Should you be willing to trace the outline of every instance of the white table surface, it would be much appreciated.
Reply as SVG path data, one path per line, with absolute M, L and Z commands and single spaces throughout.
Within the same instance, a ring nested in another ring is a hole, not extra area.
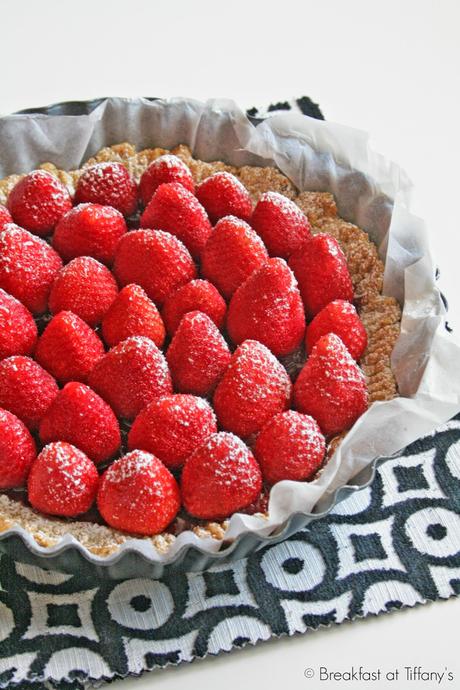
M 190 96 L 201 99 L 218 96 L 231 97 L 245 108 L 307 94 L 319 103 L 327 119 L 370 131 L 374 148 L 401 164 L 415 183 L 414 210 L 428 222 L 433 250 L 442 272 L 441 287 L 450 299 L 450 322 L 460 327 L 459 268 L 458 160 L 460 155 L 459 31 L 460 5 L 457 0 L 321 0 L 234 0 L 230 2 L 207 0 L 156 2 L 152 0 L 39 0 L 0 0 L 0 113 L 5 114 L 19 109 L 59 101 L 114 95 Z M 283 686 L 296 688 L 411 688 L 460 687 L 457 622 L 460 615 L 460 598 L 269 643 L 245 650 L 113 684 L 113 689 L 142 690 L 153 685 L 164 690 L 185 686 L 190 689 L 260 687 L 270 690 Z M 302 674 L 306 667 L 318 668 L 322 664 L 338 670 L 362 664 L 387 670 L 408 665 L 423 665 L 431 670 L 443 670 L 445 665 L 455 672 L 456 680 L 437 685 L 424 682 L 356 684 L 307 680 Z

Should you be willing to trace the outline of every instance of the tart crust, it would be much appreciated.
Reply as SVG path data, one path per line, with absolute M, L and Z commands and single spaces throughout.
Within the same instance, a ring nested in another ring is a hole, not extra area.
M 309 218 L 313 233 L 326 232 L 337 239 L 346 257 L 355 292 L 357 310 L 368 334 L 368 346 L 359 364 L 366 375 L 370 402 L 389 400 L 398 394 L 396 381 L 391 368 L 391 354 L 400 331 L 401 311 L 395 298 L 382 295 L 384 266 L 378 255 L 377 249 L 365 231 L 339 217 L 333 195 L 322 192 L 298 192 L 290 180 L 276 168 L 244 166 L 238 169 L 220 161 L 206 162 L 193 158 L 190 149 L 183 144 L 170 151 L 159 148 L 137 151 L 130 143 L 121 143 L 101 150 L 85 162 L 79 170 L 63 171 L 51 163 L 44 163 L 38 167 L 50 172 L 63 182 L 73 195 L 79 177 L 84 169 L 98 162 L 115 161 L 123 163 L 137 181 L 151 162 L 165 153 L 174 153 L 189 166 L 196 184 L 218 171 L 228 171 L 237 176 L 248 190 L 255 202 L 264 191 L 276 191 L 292 199 Z M 41 547 L 53 547 L 68 533 L 92 553 L 99 556 L 107 556 L 117 551 L 122 544 L 133 537 L 107 526 L 85 521 L 68 521 L 43 515 L 4 494 L 0 494 L 0 532 L 19 526 L 30 534 Z M 178 517 L 173 524 L 174 534 L 169 532 L 142 539 L 151 543 L 159 553 L 166 553 L 178 534 L 186 529 L 191 529 L 200 537 L 210 537 L 220 540 L 224 539 L 228 521 L 190 524 Z M 23 175 L 11 175 L 0 181 L 0 204 L 5 204 L 10 191 Z M 327 455 L 328 459 L 346 434 L 342 434 L 330 440 Z

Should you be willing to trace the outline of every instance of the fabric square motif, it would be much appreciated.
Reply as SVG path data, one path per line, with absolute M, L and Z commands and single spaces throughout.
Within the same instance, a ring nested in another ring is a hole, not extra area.
M 370 534 L 361 534 L 363 535 L 353 534 L 350 535 L 350 540 L 354 549 L 354 557 L 356 562 L 364 561 L 367 559 L 385 559 L 387 554 L 382 544 L 381 536 L 375 532 Z
M 394 472 L 398 486 L 398 492 L 404 492 L 412 490 L 426 490 L 430 488 L 429 484 L 425 475 L 423 465 L 419 464 L 411 467 L 407 467 L 403 465 L 394 467 L 393 473 Z
M 60 626 L 64 625 L 76 627 L 81 627 L 82 623 L 78 611 L 78 606 L 76 603 L 72 604 L 55 604 L 51 603 L 47 605 L 47 625 L 50 627 Z
M 203 572 L 203 576 L 205 584 L 205 597 L 210 597 L 227 594 L 230 595 L 238 595 L 240 591 L 235 581 L 233 569 L 228 570 Z

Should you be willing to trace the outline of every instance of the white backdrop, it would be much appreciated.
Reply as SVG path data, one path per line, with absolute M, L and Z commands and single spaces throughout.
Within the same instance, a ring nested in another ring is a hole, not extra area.
M 23 108 L 63 100 L 74 100 L 110 95 L 189 96 L 202 99 L 215 96 L 232 97 L 244 108 L 307 94 L 319 103 L 327 119 L 370 131 L 374 147 L 403 166 L 415 183 L 414 210 L 428 221 L 432 244 L 442 272 L 441 286 L 449 298 L 452 323 L 460 328 L 459 266 L 458 160 L 460 156 L 459 33 L 460 5 L 457 0 L 252 0 L 225 2 L 214 0 L 124 0 L 0 0 L 0 112 L 4 114 Z M 154 684 L 160 689 L 174 689 L 180 683 L 192 690 L 234 686 L 274 688 L 341 688 L 347 684 L 310 681 L 303 677 L 303 669 L 333 660 L 338 668 L 363 663 L 423 664 L 437 669 L 449 665 L 460 679 L 457 627 L 460 612 L 460 599 L 356 623 L 287 640 L 275 641 L 222 657 L 114 684 L 113 688 L 140 690 Z M 435 685 L 411 683 L 409 688 L 430 690 Z M 392 683 L 383 683 L 373 688 L 392 688 Z

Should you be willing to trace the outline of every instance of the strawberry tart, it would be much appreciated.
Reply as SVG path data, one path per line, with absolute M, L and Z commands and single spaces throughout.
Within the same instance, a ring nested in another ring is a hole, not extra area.
M 163 554 L 184 529 L 223 540 L 230 516 L 238 512 L 266 515 L 271 487 L 281 481 L 311 482 L 316 478 L 345 434 L 374 401 L 389 400 L 398 394 L 389 359 L 400 330 L 400 308 L 395 300 L 382 294 L 383 264 L 366 232 L 339 217 L 332 194 L 300 191 L 274 167 L 239 167 L 197 160 L 186 146 L 138 151 L 128 143 L 103 149 L 78 170 L 64 171 L 47 162 L 37 170 L 0 180 L 0 532 L 19 524 L 42 546 L 54 546 L 67 533 L 96 555 L 109 555 L 132 537 L 148 540 Z

